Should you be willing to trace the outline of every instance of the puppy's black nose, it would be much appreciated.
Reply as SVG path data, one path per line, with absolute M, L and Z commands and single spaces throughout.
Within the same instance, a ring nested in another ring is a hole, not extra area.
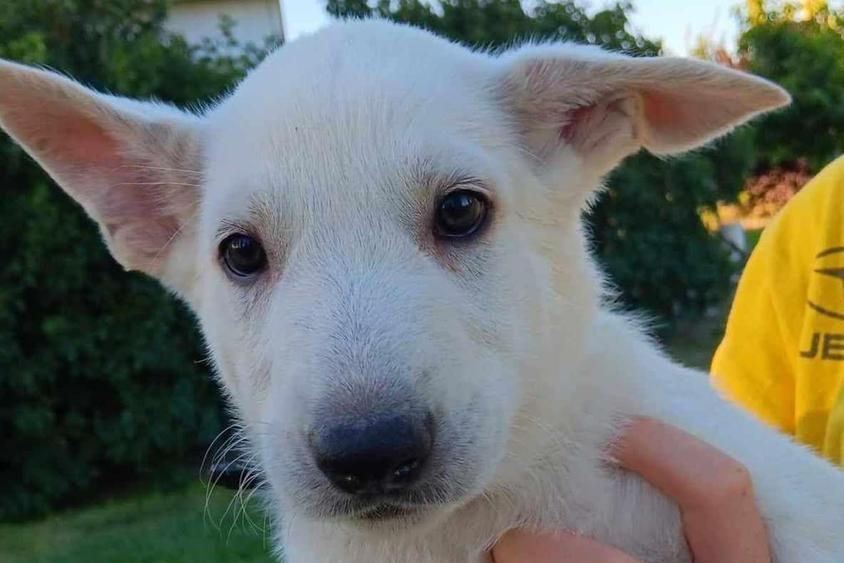
M 313 437 L 312 445 L 318 467 L 338 489 L 353 494 L 374 494 L 399 492 L 413 484 L 420 476 L 431 453 L 433 440 L 428 417 L 417 418 L 409 415 L 379 416 L 333 426 Z

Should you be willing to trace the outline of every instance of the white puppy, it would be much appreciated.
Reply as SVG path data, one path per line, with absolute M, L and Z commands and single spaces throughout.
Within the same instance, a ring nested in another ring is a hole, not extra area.
M 844 559 L 844 474 L 720 399 L 702 374 L 671 363 L 631 322 L 601 307 L 601 278 L 587 252 L 579 215 L 604 174 L 641 147 L 664 156 L 697 147 L 757 114 L 787 104 L 788 94 L 764 80 L 700 61 L 671 58 L 631 58 L 571 44 L 528 46 L 496 56 L 471 51 L 413 28 L 369 20 L 338 25 L 286 46 L 266 59 L 230 96 L 202 115 L 98 94 L 58 75 L 9 63 L 0 64 L 0 120 L 3 126 L 101 226 L 107 244 L 121 265 L 155 276 L 189 303 L 199 318 L 220 379 L 251 434 L 278 518 L 278 544 L 289 563 L 350 562 L 464 563 L 486 559 L 485 550 L 503 531 L 516 526 L 578 530 L 650 562 L 688 561 L 676 507 L 638 478 L 605 465 L 605 447 L 626 416 L 647 414 L 705 439 L 749 468 L 777 563 L 841 563 Z

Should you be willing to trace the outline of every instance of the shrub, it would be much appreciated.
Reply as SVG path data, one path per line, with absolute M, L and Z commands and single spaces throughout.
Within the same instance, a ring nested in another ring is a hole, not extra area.
M 805 2 L 755 2 L 748 2 L 751 9 L 743 23 L 743 31 L 739 41 L 739 53 L 746 61 L 748 70 L 782 84 L 794 97 L 790 108 L 766 116 L 759 122 L 758 149 L 760 156 L 760 174 L 772 167 L 783 166 L 786 170 L 799 168 L 801 159 L 813 173 L 844 152 L 844 17 L 844 9 L 832 10 L 825 1 L 809 4 Z
M 0 139 L 0 251 L 4 257 L 0 275 L 0 481 L 5 485 L 0 504 L 0 520 L 40 513 L 59 503 L 84 498 L 112 476 L 148 475 L 164 461 L 179 461 L 208 444 L 219 429 L 221 418 L 217 391 L 209 377 L 195 326 L 185 309 L 149 278 L 123 272 L 108 255 L 95 226 L 10 139 Z M 161 30 L 166 4 L 161 0 L 9 0 L 0 4 L 0 56 L 32 64 L 50 65 L 100 89 L 187 105 L 210 99 L 232 85 L 261 55 L 260 49 L 247 49 L 242 56 L 224 56 L 225 45 L 208 43 L 195 48 Z

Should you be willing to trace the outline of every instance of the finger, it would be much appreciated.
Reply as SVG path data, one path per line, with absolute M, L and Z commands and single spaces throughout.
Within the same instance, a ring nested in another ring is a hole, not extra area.
M 677 503 L 681 510 L 686 538 L 697 563 L 767 563 L 771 562 L 766 529 L 756 506 L 750 475 L 742 465 L 712 446 L 675 427 L 650 419 L 635 419 L 613 447 L 613 454 L 622 466 L 637 473 Z
M 640 563 L 639 561 L 618 550 L 585 537 L 567 533 L 532 534 L 519 530 L 512 530 L 503 536 L 493 550 L 493 563 Z

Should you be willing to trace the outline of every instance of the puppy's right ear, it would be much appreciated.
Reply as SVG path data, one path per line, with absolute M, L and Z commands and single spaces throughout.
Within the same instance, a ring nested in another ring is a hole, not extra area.
M 606 174 L 626 156 L 643 148 L 659 156 L 676 154 L 704 145 L 757 115 L 787 105 L 791 98 L 782 88 L 759 77 L 702 61 L 668 57 L 632 57 L 605 52 L 597 48 L 566 44 L 530 46 L 505 54 L 500 62 L 503 72 L 497 79 L 496 87 L 521 136 L 525 148 L 541 166 L 551 163 L 563 152 L 576 156 L 587 169 L 598 175 Z
M 199 118 L 165 105 L 127 100 L 96 93 L 60 75 L 0 60 L 0 124 L 99 224 L 106 243 L 114 256 L 125 268 L 142 271 L 175 285 L 168 277 L 170 253 L 194 217 L 200 196 L 200 169 Z M 182 277 L 185 273 L 184 265 L 178 265 Z

